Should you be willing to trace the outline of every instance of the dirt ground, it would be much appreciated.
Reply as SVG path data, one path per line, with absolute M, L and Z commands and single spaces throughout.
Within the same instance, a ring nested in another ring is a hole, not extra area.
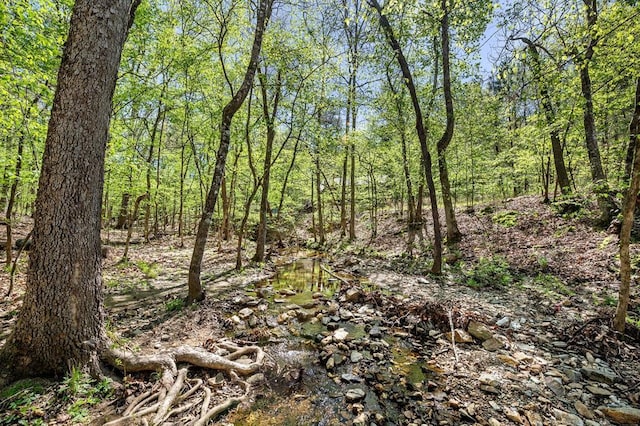
M 143 244 L 137 235 L 127 263 L 121 263 L 124 235 L 116 230 L 102 236 L 109 248 L 103 271 L 108 335 L 124 346 L 140 353 L 151 353 L 179 345 L 210 347 L 226 338 L 241 344 L 261 344 L 268 358 L 260 377 L 254 379 L 252 400 L 215 418 L 219 424 L 470 424 L 579 425 L 640 424 L 640 342 L 633 324 L 627 337 L 617 336 L 609 327 L 617 293 L 617 236 L 592 227 L 587 216 L 562 217 L 537 197 L 522 197 L 457 213 L 463 241 L 446 252 L 448 261 L 441 277 L 428 276 L 429 257 L 407 256 L 405 224 L 395 211 L 382 213 L 375 238 L 364 218 L 357 230 L 358 238 L 353 244 L 341 241 L 337 232 L 330 234 L 325 253 L 310 250 L 308 226 L 300 226 L 266 264 L 250 264 L 251 241 L 245 246 L 245 269 L 235 272 L 235 242 L 211 242 L 206 253 L 202 276 L 208 299 L 197 307 L 183 308 L 192 239 L 186 238 L 184 247 L 171 235 Z M 154 383 L 152 375 L 142 373 L 119 377 L 117 391 L 94 405 L 78 420 L 56 396 L 57 383 L 50 383 L 48 399 L 41 397 L 32 403 L 43 408 L 24 415 L 25 424 L 73 424 L 79 421 L 98 425 L 118 417 L 126 403 Z M 310 257 L 318 260 L 318 273 L 338 287 L 321 295 L 317 289 L 310 304 L 290 302 L 300 290 L 287 293 L 272 281 L 285 266 Z M 14 323 L 24 285 L 25 260 L 21 261 L 13 294 L 0 300 L 0 346 Z M 634 280 L 630 316 L 640 324 L 640 293 Z M 229 377 L 217 393 L 221 400 L 238 392 Z M 215 380 L 216 373 L 194 368 L 194 377 Z M 0 412 L 20 419 L 7 401 L 0 402 Z M 259 292 L 264 284 L 274 295 L 263 303 Z M 164 424 L 187 424 L 191 417 L 176 417 Z M 1 275 L 3 297 L 8 287 L 8 274 Z M 638 259 L 638 247 L 632 247 L 632 259 Z M 348 330 L 344 341 L 336 330 Z M 17 233 L 28 233 L 28 222 Z

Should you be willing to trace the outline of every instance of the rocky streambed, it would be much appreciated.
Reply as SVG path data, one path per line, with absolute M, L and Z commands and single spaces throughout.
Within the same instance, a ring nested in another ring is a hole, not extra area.
M 260 376 L 254 379 L 260 389 L 255 403 L 250 409 L 236 411 L 228 420 L 236 424 L 314 424 L 323 425 L 356 424 L 377 425 L 466 424 L 583 425 L 640 424 L 637 357 L 615 367 L 592 352 L 571 345 L 554 330 L 555 321 L 539 315 L 495 316 L 495 312 L 465 309 L 464 303 L 442 302 L 424 294 L 408 295 L 382 289 L 369 281 L 332 272 L 317 259 L 307 259 L 283 267 L 273 278 L 259 281 L 233 296 L 228 317 L 225 323 L 229 337 L 261 343 L 269 354 L 269 360 Z M 424 279 L 423 286 L 431 285 Z

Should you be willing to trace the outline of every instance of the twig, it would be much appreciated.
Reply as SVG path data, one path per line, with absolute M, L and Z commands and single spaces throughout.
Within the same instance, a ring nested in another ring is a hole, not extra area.
M 321 264 L 320 268 L 327 273 L 333 277 L 337 279 L 346 285 L 352 285 L 348 281 L 337 275 L 323 266 Z
M 455 359 L 457 364 L 459 361 L 458 355 L 455 343 L 455 334 L 453 322 L 452 317 L 452 310 L 448 310 L 448 315 L 449 323 L 451 331 L 451 341 L 453 349 Z
M 32 235 L 33 229 L 27 235 L 23 243 L 19 248 L 18 252 L 12 266 L 10 273 L 10 283 L 9 288 L 5 296 L 5 297 L 9 297 L 12 291 L 14 286 L 15 276 L 16 267 L 21 254 L 27 245 Z

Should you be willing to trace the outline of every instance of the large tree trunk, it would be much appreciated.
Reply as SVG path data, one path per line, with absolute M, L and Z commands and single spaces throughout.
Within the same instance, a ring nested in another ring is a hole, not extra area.
M 260 0 L 257 13 L 257 18 L 253 44 L 249 62 L 242 84 L 231 100 L 223 109 L 220 131 L 220 145 L 218 149 L 212 183 L 207 195 L 204 207 L 198 227 L 189 270 L 187 304 L 203 300 L 205 296 L 200 279 L 201 267 L 212 217 L 225 168 L 231 137 L 231 125 L 233 117 L 244 101 L 252 85 L 257 68 L 263 37 L 271 12 L 272 0 Z
M 2 358 L 8 359 L 14 373 L 21 375 L 61 374 L 71 366 L 87 367 L 94 372 L 98 372 L 98 353 L 105 342 L 101 265 L 100 214 L 104 174 L 104 162 L 111 110 L 111 104 L 123 45 L 138 1 L 128 0 L 77 0 L 74 6 L 68 38 L 64 49 L 45 147 L 34 218 L 33 241 L 23 305 L 14 330 L 3 350 Z
M 447 244 L 453 244 L 459 242 L 461 238 L 461 234 L 458 228 L 451 196 L 450 185 L 446 160 L 446 151 L 452 139 L 454 131 L 454 114 L 453 99 L 451 89 L 450 62 L 449 29 L 449 13 L 446 0 L 441 0 L 441 6 L 443 13 L 441 20 L 441 46 L 443 73 L 443 87 L 445 100 L 446 114 L 446 127 L 444 132 L 437 144 L 439 174 L 441 186 L 445 214 L 447 234 Z
M 547 85 L 542 75 L 541 69 L 540 58 L 538 51 L 538 47 L 530 40 L 524 37 L 515 38 L 524 42 L 527 46 L 533 62 L 533 70 L 534 77 L 539 89 L 542 104 L 550 134 L 557 183 L 560 188 L 563 195 L 571 194 L 571 187 L 564 159 L 563 149 L 558 130 L 555 124 L 555 113 Z
M 429 195 L 431 205 L 433 224 L 434 237 L 433 256 L 434 261 L 431 272 L 435 274 L 440 274 L 442 266 L 442 241 L 436 193 L 432 170 L 432 163 L 430 154 L 428 149 L 426 132 L 424 127 L 422 111 L 419 102 L 417 93 L 408 64 L 391 26 L 386 16 L 382 13 L 382 9 L 376 0 L 369 0 L 369 4 L 378 12 L 380 23 L 383 29 L 388 42 L 395 54 L 403 74 L 405 84 L 410 94 L 415 113 L 416 123 L 416 129 L 421 148 L 422 159 Z
M 636 82 L 635 108 L 631 123 L 629 128 L 630 132 L 630 146 L 634 146 L 634 156 L 631 177 L 623 208 L 623 218 L 620 236 L 620 272 L 621 280 L 617 307 L 614 320 L 614 329 L 620 332 L 624 332 L 630 295 L 631 267 L 629 248 L 631 231 L 634 220 L 634 214 L 640 189 L 640 77 Z

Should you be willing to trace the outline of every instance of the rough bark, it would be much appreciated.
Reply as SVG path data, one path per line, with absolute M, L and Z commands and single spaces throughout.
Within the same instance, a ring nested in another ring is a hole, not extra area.
M 442 266 L 442 240 L 436 193 L 432 170 L 432 160 L 428 149 L 426 132 L 424 126 L 422 113 L 412 75 L 405 57 L 388 20 L 382 12 L 382 8 L 376 0 L 369 0 L 369 4 L 378 12 L 379 20 L 388 42 L 395 54 L 403 74 L 405 84 L 410 94 L 415 114 L 416 122 L 415 126 L 420 144 L 424 170 L 430 199 L 432 213 L 434 237 L 433 254 L 433 264 L 431 272 L 435 274 L 440 274 Z
M 453 137 L 455 121 L 454 112 L 453 99 L 451 87 L 450 64 L 449 21 L 449 13 L 446 0 L 441 0 L 441 6 L 443 13 L 441 20 L 441 48 L 442 58 L 443 88 L 445 100 L 446 116 L 446 127 L 444 132 L 437 144 L 439 175 L 440 179 L 445 216 L 447 233 L 447 244 L 453 244 L 459 242 L 461 238 L 461 234 L 458 227 L 451 197 L 450 185 L 446 160 L 446 151 Z
M 635 107 L 634 113 L 629 127 L 630 135 L 630 146 L 634 146 L 634 157 L 632 166 L 631 177 L 623 208 L 623 219 L 620 234 L 620 286 L 617 306 L 614 319 L 614 329 L 620 332 L 624 332 L 626 321 L 626 316 L 629 304 L 631 275 L 631 263 L 629 250 L 631 231 L 634 220 L 634 214 L 640 189 L 640 78 L 637 78 L 636 84 Z
M 38 375 L 61 374 L 71 366 L 87 367 L 94 372 L 98 372 L 98 354 L 105 340 L 101 266 L 100 215 L 104 173 L 104 161 L 111 111 L 111 105 L 122 48 L 138 2 L 130 0 L 77 0 L 73 9 L 69 33 L 64 49 L 47 135 L 34 217 L 33 248 L 31 252 L 23 305 L 14 330 L 3 349 L 2 358 L 8 361 L 16 375 Z
M 220 130 L 220 144 L 218 148 L 212 182 L 207 195 L 204 208 L 198 226 L 189 270 L 187 304 L 204 300 L 205 294 L 200 280 L 201 268 L 203 257 L 212 217 L 225 168 L 227 156 L 231 139 L 231 124 L 234 116 L 243 103 L 252 85 L 258 65 L 258 61 L 262 45 L 262 40 L 271 12 L 272 0 L 260 0 L 257 13 L 257 18 L 253 43 L 248 66 L 242 84 L 229 102 L 223 109 Z
M 540 58 L 537 46 L 530 40 L 524 37 L 520 37 L 515 40 L 521 40 L 527 45 L 533 64 L 533 69 L 534 79 L 537 83 L 545 116 L 549 130 L 551 140 L 553 157 L 556 174 L 557 183 L 563 195 L 567 195 L 571 193 L 571 187 L 564 159 L 563 149 L 558 129 L 555 123 L 555 113 L 548 87 L 541 73 L 541 69 Z

